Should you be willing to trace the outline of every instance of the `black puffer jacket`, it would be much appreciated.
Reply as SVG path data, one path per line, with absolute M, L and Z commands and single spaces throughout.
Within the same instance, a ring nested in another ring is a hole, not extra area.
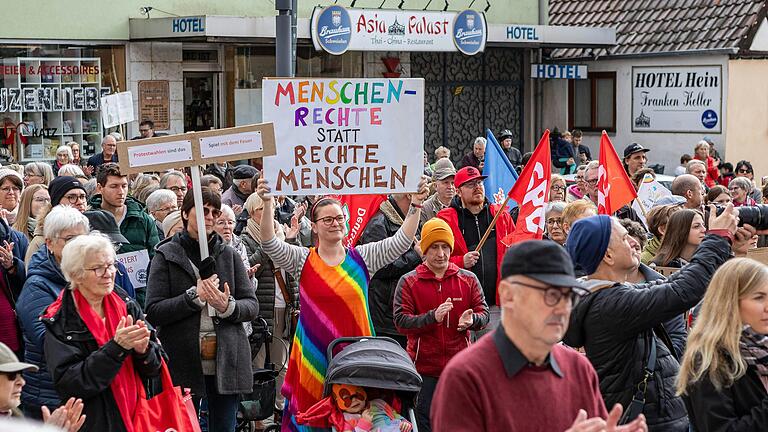
M 249 264 L 252 266 L 257 264 L 261 265 L 254 275 L 257 280 L 256 296 L 259 303 L 259 316 L 265 319 L 270 329 L 274 329 L 274 315 L 276 288 L 276 282 L 273 271 L 273 263 L 266 253 L 264 253 L 259 242 L 255 241 L 247 231 L 242 234 L 241 238 L 248 254 Z M 293 296 L 294 303 L 294 307 L 297 307 L 299 298 L 298 283 L 290 274 L 283 271 L 286 287 Z M 285 299 L 286 303 L 289 299 Z
M 731 256 L 728 240 L 710 233 L 704 240 L 696 252 L 691 263 L 665 281 L 658 281 L 647 284 L 615 284 L 603 281 L 592 281 L 593 291 L 572 310 L 569 329 L 564 339 L 565 344 L 575 347 L 584 347 L 588 357 L 598 373 L 602 395 L 608 408 L 619 402 L 626 408 L 631 400 L 635 386 L 640 381 L 647 357 L 646 337 L 653 333 L 656 339 L 657 349 L 656 372 L 653 382 L 648 383 L 644 411 L 650 431 L 688 432 L 688 420 L 683 400 L 675 394 L 675 381 L 679 368 L 679 364 L 667 346 L 653 329 L 661 324 L 682 314 L 700 301 L 715 270 Z
M 395 291 L 400 277 L 413 270 L 422 262 L 421 258 L 411 245 L 407 252 L 390 264 L 383 267 L 372 276 L 369 285 L 369 307 L 372 319 L 377 335 L 391 335 L 396 336 L 400 335 L 394 324 L 393 308 Z M 394 200 L 391 197 L 380 205 L 379 211 L 370 219 L 357 244 L 373 243 L 394 236 L 402 225 L 404 216 Z

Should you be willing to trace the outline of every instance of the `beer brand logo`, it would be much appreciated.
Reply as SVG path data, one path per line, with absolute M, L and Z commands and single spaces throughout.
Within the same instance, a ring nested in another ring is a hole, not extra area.
M 471 10 L 464 10 L 457 15 L 454 21 L 453 39 L 456 46 L 459 51 L 467 55 L 474 55 L 484 50 L 485 44 L 487 37 L 486 26 L 484 17 L 478 12 Z
M 324 9 L 320 13 L 312 29 L 313 37 L 320 47 L 331 54 L 340 55 L 348 50 L 351 40 L 351 20 L 349 14 L 345 8 L 340 6 L 335 5 Z
M 718 122 L 718 118 L 717 114 L 714 110 L 708 109 L 702 113 L 701 121 L 703 126 L 709 129 L 714 128 Z

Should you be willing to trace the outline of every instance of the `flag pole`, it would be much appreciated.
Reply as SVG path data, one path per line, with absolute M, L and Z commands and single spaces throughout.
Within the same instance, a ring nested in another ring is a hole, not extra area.
M 642 212 L 644 217 L 647 219 L 647 212 L 641 200 L 637 198 L 634 199 L 634 200 L 639 206 Z
M 497 212 L 483 236 L 480 240 L 477 247 L 476 247 L 475 251 L 480 251 L 480 250 L 486 241 L 495 225 L 499 217 L 505 210 L 508 202 L 510 198 L 508 193 L 499 210 Z

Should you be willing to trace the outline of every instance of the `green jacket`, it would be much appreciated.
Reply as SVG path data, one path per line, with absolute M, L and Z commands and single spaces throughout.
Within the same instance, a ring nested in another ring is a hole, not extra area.
M 159 236 L 155 222 L 144 210 L 143 205 L 131 197 L 127 197 L 125 203 L 127 207 L 125 216 L 119 228 L 123 236 L 131 243 L 122 245 L 117 254 L 136 251 L 147 248 L 150 259 L 155 255 L 155 247 L 159 241 Z M 92 196 L 89 204 L 92 209 L 101 209 L 102 199 L 101 194 Z
M 648 265 L 652 262 L 658 252 L 661 245 L 661 240 L 654 236 L 646 244 L 641 254 L 641 263 Z

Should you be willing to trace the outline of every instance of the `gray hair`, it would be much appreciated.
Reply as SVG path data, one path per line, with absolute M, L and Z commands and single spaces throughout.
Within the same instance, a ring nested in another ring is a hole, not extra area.
M 88 197 L 90 198 L 94 193 L 96 189 L 97 183 L 97 182 L 96 178 L 92 178 L 83 184 L 84 191 L 85 190 Z
M 24 173 L 38 175 L 44 178 L 44 184 L 47 185 L 52 181 L 54 177 L 52 168 L 49 163 L 41 162 L 30 162 L 24 166 Z
M 115 131 L 116 132 L 112 132 L 107 136 L 110 136 L 114 138 L 116 142 L 119 142 L 124 140 L 124 139 L 123 135 L 119 132 Z
M 116 137 L 112 134 L 107 134 L 109 135 L 105 135 L 101 142 L 102 146 L 110 140 L 115 141 L 115 143 L 118 141 Z
M 732 185 L 740 188 L 744 190 L 749 194 L 752 190 L 754 186 L 752 182 L 748 178 L 744 177 L 734 177 L 729 183 L 729 187 Z
M 700 160 L 696 159 L 693 159 L 687 163 L 686 168 L 687 173 L 691 173 L 691 170 L 694 165 L 701 164 L 706 170 L 706 163 Z
M 87 234 L 90 230 L 89 220 L 80 211 L 73 207 L 60 205 L 56 205 L 45 217 L 43 234 L 45 239 L 52 240 L 60 235 L 63 231 L 75 229 L 79 227 L 83 228 Z
M 487 142 L 486 138 L 480 137 L 476 137 L 473 143 L 473 148 L 474 146 L 474 145 L 479 143 L 483 145 L 485 147 Z
M 186 178 L 184 174 L 182 172 L 173 170 L 175 171 L 170 171 L 163 175 L 160 179 L 160 188 L 165 189 L 167 188 L 168 181 L 170 177 L 175 176 L 181 178 L 186 184 Z
M 216 176 L 211 174 L 206 174 L 208 175 L 203 175 L 201 178 L 201 186 L 208 186 L 212 183 L 215 183 L 223 187 L 223 183 L 221 179 Z
M 562 214 L 563 213 L 565 209 L 566 203 L 561 201 L 556 201 L 558 202 L 550 202 L 547 206 L 545 212 L 545 218 L 547 218 L 552 211 Z
M 222 215 L 226 214 L 234 220 L 237 220 L 235 214 L 233 210 L 230 206 L 226 204 L 222 204 L 221 209 Z M 175 199 L 175 195 L 174 193 L 174 197 Z
M 86 177 L 81 167 L 77 165 L 69 163 L 71 164 L 66 164 L 62 166 L 59 170 L 59 176 Z
M 74 158 L 71 147 L 67 145 L 62 145 L 57 148 L 56 154 L 58 155 L 59 153 L 66 152 L 68 157 L 70 161 L 74 159 Z
M 165 205 L 169 203 L 176 204 L 177 200 L 176 194 L 172 191 L 167 189 L 157 189 L 149 195 L 146 199 L 146 207 L 148 212 L 153 212 L 158 210 Z
M 109 238 L 102 234 L 97 233 L 93 233 L 88 235 L 78 236 L 66 244 L 62 251 L 62 257 L 60 267 L 63 274 L 66 280 L 71 283 L 76 280 L 81 278 L 85 271 L 85 265 L 88 259 L 97 253 L 105 253 L 113 259 L 115 259 L 115 250 Z M 73 289 L 72 284 L 69 289 Z

